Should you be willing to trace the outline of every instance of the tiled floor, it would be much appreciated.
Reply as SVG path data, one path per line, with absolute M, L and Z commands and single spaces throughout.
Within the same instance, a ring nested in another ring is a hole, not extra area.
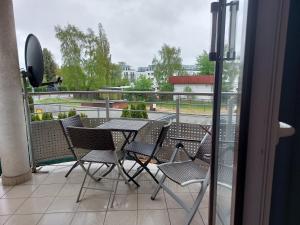
M 7 187 L 0 185 L 0 224 L 13 225 L 90 225 L 182 225 L 185 216 L 185 212 L 167 193 L 160 191 L 155 201 L 150 200 L 150 196 L 156 185 L 147 174 L 143 174 L 137 179 L 141 186 L 138 190 L 134 185 L 127 185 L 120 181 L 114 203 L 113 208 L 108 207 L 111 200 L 111 196 L 110 192 L 94 190 L 89 189 L 83 191 L 82 199 L 80 203 L 76 203 L 76 199 L 84 174 L 81 168 L 76 168 L 68 178 L 63 177 L 70 167 L 71 163 L 64 163 L 51 166 L 46 166 L 41 169 L 39 173 L 33 175 L 33 179 L 25 184 L 13 187 Z M 168 186 L 180 196 L 187 204 L 191 205 L 196 196 L 199 189 L 199 185 L 194 185 L 187 188 L 182 188 L 167 180 Z M 207 225 L 208 201 L 208 194 L 206 194 L 192 223 L 194 225 Z M 102 181 L 99 183 L 89 180 L 89 187 L 100 187 L 111 188 L 113 184 L 111 181 Z

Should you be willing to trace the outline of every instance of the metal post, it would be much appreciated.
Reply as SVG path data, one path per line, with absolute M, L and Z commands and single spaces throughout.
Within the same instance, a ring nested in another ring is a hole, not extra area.
M 177 131 L 177 135 L 179 135 L 179 125 L 180 119 L 179 115 L 180 111 L 180 95 L 178 95 L 176 101 L 176 121 Z
M 22 73 L 23 89 L 23 94 L 25 109 L 25 115 L 26 125 L 27 137 L 28 147 L 29 157 L 31 162 L 32 168 L 32 172 L 35 173 L 36 171 L 36 165 L 33 151 L 32 151 L 31 132 L 31 115 L 28 98 L 28 94 L 26 86 L 26 79 L 24 75 Z
M 97 111 L 97 118 L 100 118 L 100 110 L 98 106 Z
M 109 114 L 109 107 L 110 109 L 109 101 L 109 97 L 107 97 L 106 100 L 106 120 L 108 121 L 110 117 Z

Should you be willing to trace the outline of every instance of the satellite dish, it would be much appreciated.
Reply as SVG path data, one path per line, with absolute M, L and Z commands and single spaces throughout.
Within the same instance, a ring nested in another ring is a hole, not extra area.
M 27 37 L 25 45 L 25 56 L 26 76 L 27 76 L 30 83 L 33 87 L 37 87 L 41 85 L 43 80 L 44 70 L 43 52 L 39 41 L 35 35 L 31 34 L 30 33 Z

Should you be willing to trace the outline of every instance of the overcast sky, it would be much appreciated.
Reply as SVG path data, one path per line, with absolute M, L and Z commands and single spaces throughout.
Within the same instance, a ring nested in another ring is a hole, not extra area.
M 191 0 L 187 1 L 179 0 L 171 0 L 167 1 L 159 0 L 90 0 L 86 1 L 78 0 L 50 0 L 46 1 L 36 0 L 13 0 L 20 62 L 20 66 L 24 68 L 24 47 L 26 36 L 30 33 L 35 34 L 40 40 L 42 47 L 48 48 L 53 54 L 58 64 L 62 62 L 60 51 L 59 42 L 55 37 L 54 26 L 57 25 L 65 26 L 69 23 L 77 26 L 84 31 L 88 28 L 97 29 L 97 24 L 101 22 L 107 34 L 111 49 L 112 61 L 115 62 L 124 61 L 135 67 L 140 66 L 145 66 L 151 64 L 153 58 L 164 43 L 181 48 L 183 61 L 184 64 L 194 64 L 196 56 L 200 54 L 203 50 L 209 50 L 211 17 L 210 12 L 210 0 Z

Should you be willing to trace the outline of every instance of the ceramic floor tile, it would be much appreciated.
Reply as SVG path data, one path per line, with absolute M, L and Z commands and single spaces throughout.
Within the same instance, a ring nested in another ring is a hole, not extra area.
M 138 213 L 138 225 L 170 225 L 170 223 L 167 210 L 139 210 Z
M 10 216 L 11 215 L 7 215 L 3 216 L 0 216 L 0 225 L 4 225 L 6 221 L 7 221 Z
M 176 193 L 176 194 L 183 202 L 187 204 L 187 206 L 191 207 L 193 205 L 194 201 L 192 195 L 189 193 Z M 168 209 L 169 208 L 182 208 L 169 194 L 165 193 L 165 196 Z
M 189 192 L 191 191 L 189 189 L 188 186 L 184 187 L 182 187 L 174 182 L 170 180 L 166 179 L 165 183 L 164 184 L 171 190 L 176 193 Z
M 23 214 L 40 213 L 45 213 L 51 203 L 54 199 L 53 197 L 45 197 L 43 198 L 30 198 L 26 199 L 16 212 L 16 214 Z
M 157 186 L 157 184 L 152 180 L 141 180 L 137 182 L 141 185 L 140 186 L 138 189 L 138 193 L 141 194 L 152 194 Z
M 25 184 L 32 184 L 37 185 L 42 184 L 49 175 L 48 173 L 33 173 L 32 175 L 32 179 L 24 183 Z
M 198 193 L 200 191 L 201 185 L 200 183 L 196 183 L 188 185 L 188 187 L 191 193 L 192 192 L 197 192 Z
M 50 165 L 46 166 L 43 166 L 39 168 L 37 169 L 39 169 L 38 172 L 41 173 L 49 173 L 53 172 L 56 168 L 56 166 L 54 165 Z
M 112 193 L 108 191 L 96 190 L 90 189 L 86 189 L 85 191 L 85 188 L 82 192 L 85 194 L 82 194 L 83 198 L 109 198 L 111 194 Z
M 71 225 L 103 225 L 104 220 L 105 216 L 105 212 L 77 212 L 72 221 Z
M 79 204 L 78 211 L 106 211 L 108 205 L 109 199 L 110 198 L 91 198 L 87 197 L 87 198 L 82 199 Z
M 58 194 L 56 195 L 58 196 L 62 196 L 66 197 L 71 196 L 77 196 L 79 192 L 81 185 L 79 184 L 65 184 Z
M 200 208 L 199 211 L 203 221 L 204 221 L 205 225 L 208 225 L 208 208 Z
M 11 216 L 5 224 L 6 225 L 36 225 L 38 223 L 42 216 L 42 214 L 31 214 L 29 215 L 15 215 Z
M 136 225 L 137 223 L 137 211 L 109 211 L 111 212 L 107 212 L 105 220 L 104 225 Z
M 63 184 L 50 184 L 46 185 L 42 184 L 32 193 L 31 197 L 53 197 L 57 195 L 62 188 L 63 186 Z
M 73 213 L 54 213 L 50 214 L 44 214 L 44 216 L 43 216 L 38 224 L 39 225 L 66 225 L 70 224 L 74 215 Z
M 171 221 L 171 225 L 180 225 L 185 224 L 185 220 L 187 215 L 186 211 L 182 209 L 168 209 L 170 221 Z M 199 213 L 197 211 L 191 223 L 191 225 L 205 225 L 202 220 Z
M 19 186 L 15 186 L 2 197 L 5 198 L 24 198 L 29 197 L 32 193 L 37 187 L 37 185 L 17 185 Z
M 206 193 L 203 197 L 203 198 L 200 204 L 199 208 L 208 208 L 209 206 L 209 195 L 207 194 Z M 197 198 L 198 193 L 191 193 L 194 200 Z
M 137 210 L 137 196 L 136 194 L 134 195 L 116 195 L 114 200 L 113 207 L 108 209 L 109 210 Z
M 136 185 L 131 182 L 128 184 L 127 184 L 124 182 L 119 182 L 117 190 L 117 194 L 136 194 L 138 190 L 138 187 L 137 189 Z
M 155 200 L 152 200 L 150 199 L 151 195 L 149 194 L 138 194 L 138 209 L 166 209 L 166 204 L 165 199 L 163 194 L 158 194 Z
M 65 178 L 65 173 L 52 173 L 41 183 L 44 184 L 63 184 L 67 182 L 67 178 Z
M 4 186 L 0 185 L 0 198 L 4 196 L 7 192 L 11 190 L 13 187 L 9 186 Z
M 47 213 L 65 212 L 75 212 L 77 209 L 79 205 L 79 203 L 76 203 L 76 198 L 74 197 L 56 197 L 52 203 L 51 204 L 47 211 Z
M 70 175 L 66 178 L 66 183 L 73 184 L 81 184 L 83 182 L 84 176 L 85 175 L 83 169 L 80 168 L 80 171 L 75 171 L 73 170 Z M 91 180 L 89 179 L 91 178 L 87 177 L 87 181 Z
M 25 198 L 18 198 L 14 199 L 0 199 L 0 215 L 6 215 L 13 214 L 20 206 L 25 200 Z

